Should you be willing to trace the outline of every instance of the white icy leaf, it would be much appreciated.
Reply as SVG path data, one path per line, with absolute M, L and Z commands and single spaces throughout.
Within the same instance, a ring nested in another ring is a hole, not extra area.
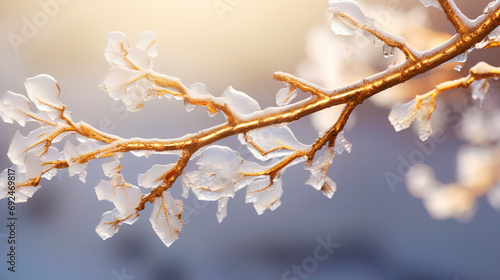
M 346 152 L 350 153 L 352 149 L 352 144 L 348 141 L 346 140 L 344 135 L 344 131 L 341 131 L 337 136 L 335 142 L 334 150 L 335 154 L 341 154 L 345 151 L 348 151 Z
M 195 99 L 196 100 L 209 100 L 214 98 L 207 90 L 206 85 L 198 82 L 190 86 L 189 87 L 189 91 L 188 93 L 190 97 Z M 210 117 L 212 117 L 217 113 L 217 109 L 215 107 L 211 107 L 207 106 L 207 110 Z M 194 106 L 195 105 L 188 103 L 186 99 L 185 102 L 186 109 L 189 113 L 193 108 L 194 110 Z
M 26 79 L 25 85 L 29 98 L 34 102 L 36 106 L 40 111 L 49 112 L 53 111 L 62 110 L 63 106 L 59 100 L 60 90 L 59 86 L 54 78 L 48 75 L 43 74 L 34 77 Z
M 447 186 L 449 187 L 440 188 L 433 190 L 424 200 L 424 205 L 429 213 L 433 218 L 438 220 L 450 218 L 456 218 L 462 220 L 467 220 L 475 213 L 475 196 L 470 193 L 467 189 L 455 186 Z
M 146 31 L 142 33 L 141 33 L 135 43 L 135 47 L 136 47 L 146 52 L 149 57 L 154 59 L 157 55 L 157 47 L 156 38 L 154 33 L 150 31 Z
M 421 101 L 420 106 L 417 111 L 417 103 L 416 99 L 404 104 L 400 103 L 396 104 L 391 111 L 389 115 L 389 119 L 391 123 L 394 127 L 396 131 L 399 131 L 408 128 L 413 121 L 417 120 L 418 127 L 418 131 L 420 140 L 425 141 L 432 134 L 431 121 L 431 112 L 433 108 L 432 98 L 430 97 Z
M 431 194 L 435 189 L 441 188 L 441 183 L 435 180 L 435 176 L 434 172 L 432 168 L 426 165 L 419 164 L 411 167 L 406 174 L 406 184 L 410 193 L 417 198 L 424 198 Z
M 218 200 L 223 197 L 234 197 L 235 191 L 232 178 L 226 178 L 218 176 L 212 176 L 206 173 L 198 171 L 191 171 L 193 172 L 188 172 L 183 175 L 182 180 L 183 184 L 188 188 L 192 190 L 199 200 L 208 201 L 214 201 Z
M 165 178 L 166 175 L 171 175 L 170 173 L 168 174 L 167 173 L 177 166 L 174 164 L 169 164 L 167 165 L 155 165 L 151 168 L 144 174 L 139 174 L 138 177 L 138 184 L 143 187 L 146 188 L 155 188 L 161 184 Z
M 40 177 L 43 171 L 42 163 L 39 158 L 37 153 L 33 151 L 29 151 L 26 156 L 26 161 L 24 165 L 22 166 L 23 168 L 22 172 L 25 174 L 28 179 L 32 179 Z
M 361 26 L 370 25 L 374 25 L 374 20 L 370 18 L 366 17 L 356 2 L 349 0 L 330 0 L 328 3 L 328 10 L 333 13 L 333 17 L 331 27 L 335 34 L 340 35 L 351 35 L 355 34 L 357 29 Z
M 84 163 L 78 163 L 73 160 L 87 151 L 87 145 L 81 144 L 77 147 L 73 145 L 70 141 L 67 141 L 64 147 L 64 153 L 65 159 L 68 163 L 69 167 L 68 166 L 69 175 L 72 176 L 79 174 L 79 179 L 83 182 L 85 182 L 85 178 L 87 174 L 86 167 L 87 169 L 88 162 Z
M 134 66 L 138 70 L 148 70 L 150 67 L 150 61 L 148 56 L 146 52 L 143 50 L 139 48 L 133 47 L 134 48 L 130 48 L 126 57 Z
M 47 153 L 41 157 L 41 162 L 55 162 L 62 159 L 60 155 L 60 152 L 54 147 L 50 147 Z M 45 172 L 42 177 L 43 178 L 50 180 L 51 179 L 57 174 L 58 170 L 59 169 L 55 168 L 49 169 L 53 166 L 49 164 L 43 166 L 43 172 Z
M 260 106 L 257 101 L 245 93 L 240 91 L 235 90 L 233 87 L 228 87 L 222 96 L 227 106 L 237 115 L 248 115 L 257 111 L 261 110 Z
M 30 102 L 24 95 L 18 94 L 10 91 L 6 91 L 8 92 L 2 96 L 0 100 L 0 116 L 4 122 L 8 123 L 12 123 L 16 121 L 22 126 L 24 127 L 26 123 L 34 120 L 26 115 L 26 113 L 31 113 L 30 106 Z
M 285 88 L 280 89 L 276 95 L 276 102 L 278 106 L 284 106 L 289 104 L 297 95 L 297 90 L 295 89 L 291 91 L 291 89 L 290 85 L 286 85 L 288 86 Z
M 228 178 L 232 178 L 235 174 L 241 165 L 243 160 L 237 152 L 229 148 L 224 146 L 212 145 L 205 150 L 196 164 L 199 166 L 199 170 L 209 175 L 216 175 L 219 177 Z
M 250 131 L 246 134 L 248 141 L 254 144 L 247 143 L 243 136 L 239 135 L 239 139 L 242 144 L 246 145 L 255 157 L 262 161 L 266 161 L 272 158 L 280 157 L 288 155 L 296 151 L 306 149 L 309 147 L 299 142 L 291 130 L 288 126 L 270 126 L 263 128 Z M 263 155 L 259 149 L 265 152 L 267 154 Z M 258 149 L 254 145 L 260 148 Z
M 96 193 L 99 200 L 106 200 L 112 202 L 115 206 L 118 211 L 122 214 L 128 213 L 136 208 L 140 204 L 142 194 L 138 187 L 125 183 L 121 174 L 114 176 L 112 180 L 108 181 L 101 180 L 95 188 Z
M 52 127 L 41 127 L 31 131 L 25 138 L 18 130 L 16 133 L 9 147 L 7 155 L 13 164 L 20 165 L 24 165 L 28 151 L 32 151 L 39 155 L 43 152 L 44 148 L 45 142 L 38 143 L 49 136 L 57 130 Z
M 487 198 L 491 206 L 497 210 L 500 211 L 500 184 L 498 184 L 490 190 L 487 195 Z M 1 175 L 0 177 L 1 179 Z
M 218 210 L 216 215 L 219 223 L 221 223 L 223 220 L 227 215 L 227 205 L 229 198 L 227 197 L 223 197 L 218 200 Z
M 481 79 L 483 80 L 477 80 L 473 82 L 472 82 L 471 86 L 472 96 L 474 100 L 479 100 L 480 104 L 480 106 L 482 106 L 484 99 L 484 98 L 490 87 L 490 86 L 489 82 L 485 79 Z
M 257 179 L 250 183 L 247 189 L 246 199 L 245 202 L 248 203 L 253 203 L 255 209 L 258 215 L 264 214 L 265 210 L 269 209 L 273 211 L 281 205 L 280 199 L 283 193 L 282 184 L 281 179 L 276 179 L 271 183 L 269 176 L 265 176 L 267 177 Z
M 129 47 L 127 37 L 121 32 L 109 32 L 108 35 L 108 45 L 105 51 L 105 59 L 109 62 L 111 66 L 121 66 L 129 68 L 131 66 L 124 58 L 126 54 Z
M 443 11 L 442 7 L 437 0 L 420 0 L 421 3 L 426 7 L 434 7 L 440 9 L 442 11 Z
M 119 160 L 115 159 L 115 160 L 105 163 L 102 164 L 102 168 L 105 175 L 106 176 L 111 178 L 112 177 L 120 172 L 122 168 Z
M 112 92 L 122 89 L 126 89 L 126 86 L 133 81 L 138 80 L 141 75 L 144 73 L 141 71 L 132 70 L 127 68 L 117 66 L 113 66 L 105 79 L 103 83 L 105 87 L 113 98 L 118 100 L 121 96 L 112 95 Z
M 335 154 L 333 148 L 327 146 L 321 156 L 313 161 L 310 166 L 305 165 L 305 169 L 310 171 L 311 175 L 306 182 L 307 185 L 309 185 L 318 190 L 322 190 L 325 184 L 326 177 L 326 173 L 329 166 L 332 162 Z M 332 186 L 329 187 L 333 188 Z
M 176 240 L 179 238 L 179 233 L 182 229 L 184 225 L 184 221 L 182 220 L 183 204 L 182 200 L 174 200 L 169 191 L 165 191 L 161 198 L 157 198 L 150 218 L 150 221 L 154 230 L 165 245 L 168 247 Z
M 104 240 L 108 239 L 118 232 L 120 226 L 123 222 L 130 225 L 134 223 L 139 217 L 139 215 L 135 213 L 127 213 L 127 215 L 121 214 L 116 208 L 111 211 L 108 211 L 103 214 L 96 228 L 96 233 Z M 127 218 L 129 219 L 124 219 Z
M 327 176 L 325 176 L 325 180 L 324 181 L 323 186 L 320 190 L 324 195 L 330 199 L 332 198 L 335 193 L 337 189 L 337 185 L 336 184 L 332 179 Z

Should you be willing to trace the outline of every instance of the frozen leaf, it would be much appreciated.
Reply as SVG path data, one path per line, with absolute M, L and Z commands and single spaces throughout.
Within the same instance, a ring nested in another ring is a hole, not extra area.
M 176 240 L 179 238 L 179 233 L 182 229 L 184 225 L 184 221 L 182 220 L 183 204 L 182 200 L 174 200 L 169 191 L 165 191 L 161 197 L 156 199 L 152 213 L 150 219 L 150 221 L 154 230 L 165 245 L 168 247 Z
M 297 95 L 297 91 L 295 88 L 291 88 L 290 85 L 286 85 L 288 86 L 279 90 L 276 96 L 276 102 L 278 106 L 284 106 L 289 104 Z
M 336 186 L 334 182 L 326 176 L 326 173 L 330 164 L 332 163 L 334 156 L 334 148 L 326 146 L 324 151 L 322 155 L 311 163 L 310 165 L 306 165 L 305 169 L 310 171 L 310 176 L 306 183 L 307 184 L 318 190 L 322 190 L 324 188 L 328 189 L 329 187 L 336 190 Z M 329 186 L 325 186 L 326 183 Z
M 426 7 L 434 7 L 440 9 L 441 11 L 443 10 L 441 5 L 439 4 L 438 0 L 420 0 L 421 3 Z
M 86 169 L 88 164 L 87 162 L 81 163 L 77 162 L 78 157 L 82 154 L 77 147 L 73 145 L 70 141 L 67 141 L 64 147 L 64 151 L 65 159 L 68 163 L 69 167 L 68 166 L 69 175 L 72 176 L 79 174 L 79 179 L 83 182 L 85 182 L 85 178 L 87 174 L 87 173 Z
M 344 131 L 341 131 L 337 136 L 335 142 L 334 150 L 335 154 L 341 154 L 345 151 L 348 151 L 346 152 L 350 153 L 352 149 L 352 144 L 348 141 L 346 140 L 344 135 Z
M 123 66 L 127 68 L 131 66 L 124 58 L 126 54 L 129 47 L 127 37 L 121 32 L 109 32 L 108 35 L 108 45 L 105 51 L 105 59 L 109 62 L 111 66 Z
M 253 203 L 255 209 L 258 215 L 264 214 L 265 210 L 269 209 L 273 211 L 281 205 L 280 199 L 283 193 L 282 184 L 281 179 L 275 179 L 271 183 L 270 176 L 265 176 L 267 177 L 257 179 L 251 182 L 247 188 L 246 203 Z
M 374 23 L 373 19 L 366 17 L 356 2 L 349 0 L 330 0 L 328 3 L 328 10 L 333 13 L 333 19 L 331 25 L 331 27 L 335 34 L 340 35 L 351 35 L 355 34 L 357 29 L 362 26 L 369 25 L 373 25 Z
M 218 204 L 217 219 L 220 224 L 227 215 L 227 209 L 228 197 L 223 197 L 218 200 Z
M 41 162 L 56 162 L 60 160 L 62 160 L 62 156 L 60 152 L 54 147 L 50 147 L 46 154 L 41 157 Z M 52 167 L 51 163 L 43 166 L 43 170 L 44 174 L 41 177 L 49 180 L 53 178 L 57 173 L 59 169 L 55 168 L 50 168 Z
M 195 83 L 189 87 L 189 95 L 190 97 L 195 99 L 196 100 L 210 100 L 214 101 L 214 97 L 209 93 L 208 92 L 206 86 L 202 83 Z M 215 106 L 214 107 L 212 103 L 207 103 L 207 108 L 209 116 L 212 117 L 217 113 L 217 110 Z M 186 105 L 186 109 L 189 113 L 194 107 L 194 105 L 190 104 L 184 104 Z M 187 103 L 186 99 L 184 103 Z
M 138 187 L 125 183 L 121 174 L 113 176 L 112 180 L 108 181 L 101 180 L 95 188 L 96 193 L 99 200 L 107 200 L 113 203 L 118 211 L 123 214 L 127 213 L 135 209 L 140 203 L 142 194 Z
M 55 129 L 52 127 L 41 127 L 30 132 L 26 137 L 22 136 L 20 132 L 17 131 L 11 143 L 7 154 L 12 163 L 18 165 L 24 165 L 26 160 L 26 156 L 29 151 L 33 151 L 35 154 L 40 155 L 43 153 L 45 145 L 44 139 L 54 133 Z
M 133 70 L 123 67 L 115 66 L 110 69 L 110 71 L 108 75 L 103 82 L 103 84 L 106 89 L 111 97 L 116 100 L 122 99 L 123 95 L 127 95 L 127 86 L 133 82 L 137 80 L 144 75 L 142 71 Z
M 102 168 L 105 175 L 106 176 L 111 178 L 112 177 L 115 175 L 119 174 L 122 168 L 122 167 L 119 160 L 116 159 L 112 161 L 105 163 L 102 164 Z
M 231 110 L 233 112 L 237 115 L 248 115 L 257 111 L 261 110 L 260 106 L 257 101 L 245 93 L 240 91 L 238 91 L 231 87 L 228 87 L 222 96 L 226 104 Z
M 182 181 L 188 188 L 192 190 L 199 200 L 210 201 L 214 201 L 218 200 L 223 197 L 234 197 L 235 190 L 233 184 L 233 179 L 229 178 L 221 177 L 215 174 L 211 175 L 203 172 L 197 171 L 189 172 L 183 174 Z
M 138 174 L 138 184 L 145 188 L 155 188 L 159 186 L 166 178 L 171 177 L 175 173 L 174 169 L 176 165 L 174 164 L 170 164 L 166 165 L 155 165 L 144 174 Z
M 59 111 L 63 109 L 63 106 L 59 100 L 60 90 L 59 86 L 54 78 L 48 75 L 43 74 L 34 77 L 26 79 L 25 85 L 28 95 L 29 99 L 32 100 L 40 111 L 49 112 Z M 54 117 L 51 119 L 55 119 Z
M 241 165 L 243 160 L 237 152 L 227 147 L 221 146 L 213 145 L 204 150 L 204 151 L 197 163 L 199 170 L 208 175 L 216 175 L 220 177 L 227 178 L 232 178 L 235 174 Z
M 149 57 L 145 51 L 139 48 L 133 47 L 134 48 L 130 48 L 126 57 L 131 64 L 137 69 L 135 70 L 145 70 L 149 69 L 150 65 Z
M 30 105 L 30 101 L 23 95 L 15 93 L 9 91 L 5 94 L 4 94 L 0 100 L 0 116 L 4 122 L 8 123 L 12 123 L 16 121 L 22 126 L 24 127 L 26 123 L 33 120 L 33 119 L 26 115 L 31 112 Z
M 246 140 L 243 135 L 239 135 L 239 139 L 241 143 L 247 146 L 247 147 L 258 160 L 266 161 L 272 158 L 280 157 L 288 155 L 296 151 L 307 149 L 309 147 L 299 142 L 291 130 L 288 126 L 271 126 L 250 131 L 246 133 Z
M 485 79 L 481 79 L 483 80 L 477 80 L 471 83 L 472 96 L 474 100 L 479 100 L 480 104 L 480 106 L 482 106 L 484 99 L 484 98 L 490 87 L 490 86 L 489 82 Z
M 421 101 L 418 107 L 416 98 L 407 103 L 403 104 L 399 103 L 394 106 L 389 115 L 389 119 L 391 123 L 394 127 L 396 131 L 399 131 L 408 128 L 413 121 L 417 120 L 418 125 L 419 129 L 419 136 L 420 140 L 425 141 L 432 134 L 431 121 L 431 116 L 434 109 L 434 102 L 431 97 L 422 100 Z
M 103 214 L 96 228 L 97 234 L 104 240 L 108 239 L 118 232 L 120 225 L 124 223 L 131 225 L 140 217 L 137 213 L 127 213 L 127 215 L 121 214 L 116 208 L 111 211 L 108 211 Z

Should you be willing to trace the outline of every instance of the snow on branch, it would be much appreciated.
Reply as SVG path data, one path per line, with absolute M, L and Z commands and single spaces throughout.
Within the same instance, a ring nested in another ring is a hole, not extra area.
M 173 197 L 169 190 L 180 179 L 185 199 L 192 191 L 200 200 L 218 201 L 217 219 L 221 222 L 227 216 L 227 202 L 240 190 L 246 187 L 246 203 L 252 203 L 258 215 L 279 207 L 284 189 L 280 178 L 288 167 L 301 163 L 310 174 L 307 183 L 331 199 L 338 186 L 326 175 L 335 155 L 351 149 L 351 144 L 345 139 L 343 130 L 353 110 L 366 99 L 382 91 L 426 72 L 467 52 L 479 43 L 496 42 L 492 32 L 500 23 L 500 5 L 497 1 L 469 27 L 471 33 L 458 35 L 437 48 L 420 53 L 412 49 L 403 39 L 387 33 L 375 26 L 374 21 L 366 16 L 355 2 L 330 0 L 328 8 L 333 15 L 332 28 L 337 34 L 350 35 L 357 33 L 372 39 L 378 45 L 383 45 L 389 55 L 394 47 L 401 50 L 407 58 L 403 63 L 344 87 L 333 89 L 326 89 L 286 73 L 276 72 L 273 79 L 285 83 L 285 87 L 276 93 L 276 107 L 262 109 L 257 101 L 245 93 L 229 87 L 220 96 L 212 95 L 202 82 L 187 86 L 178 78 L 156 72 L 157 42 L 153 32 L 144 32 L 132 46 L 121 32 L 110 32 L 105 57 L 111 67 L 108 75 L 101 86 L 113 99 L 122 101 L 130 112 L 144 108 L 146 102 L 163 96 L 170 100 L 183 102 L 188 113 L 195 106 L 205 107 L 210 117 L 220 112 L 227 119 L 218 125 L 174 139 L 123 138 L 102 132 L 83 122 L 73 122 L 71 114 L 59 100 L 60 89 L 55 79 L 47 75 L 37 76 L 26 80 L 27 97 L 8 91 L 0 100 L 0 115 L 6 123 L 16 122 L 22 126 L 29 122 L 36 122 L 40 126 L 24 136 L 17 131 L 9 149 L 8 156 L 22 179 L 15 189 L 19 201 L 26 201 L 39 189 L 41 179 L 51 179 L 60 169 L 68 169 L 70 176 L 76 175 L 85 182 L 87 164 L 101 158 L 103 171 L 109 180 L 101 180 L 95 188 L 98 199 L 113 202 L 114 209 L 103 214 L 95 231 L 104 239 L 113 236 L 122 224 L 134 224 L 148 203 L 154 204 L 150 220 L 153 228 L 165 245 L 169 246 L 176 240 L 184 225 L 182 200 Z M 403 114 L 392 113 L 391 122 L 401 129 L 415 119 L 424 121 L 430 117 L 438 94 L 451 88 L 472 85 L 481 93 L 487 87 L 485 80 L 498 76 L 498 68 L 480 64 L 473 68 L 467 78 L 439 86 L 434 92 L 418 97 L 411 105 L 400 105 Z M 287 124 L 319 111 L 337 105 L 345 105 L 341 116 L 310 145 L 299 142 Z M 136 184 L 126 182 L 122 174 L 121 162 L 124 152 L 139 157 L 152 153 L 177 156 L 176 160 L 153 166 L 143 174 L 138 174 Z M 247 147 L 254 157 L 254 161 L 243 158 L 240 154 L 228 147 L 216 145 L 218 141 L 236 135 L 242 144 Z M 455 24 L 465 24 L 452 1 L 438 1 L 447 14 L 457 13 Z M 4 180 L 0 180 L 0 196 L 7 196 L 9 189 Z M 188 164 L 196 161 L 197 170 L 183 172 Z M 425 125 L 422 138 L 426 138 L 429 131 Z M 293 101 L 298 94 L 305 96 L 299 101 Z M 8 176 L 4 170 L 0 177 Z

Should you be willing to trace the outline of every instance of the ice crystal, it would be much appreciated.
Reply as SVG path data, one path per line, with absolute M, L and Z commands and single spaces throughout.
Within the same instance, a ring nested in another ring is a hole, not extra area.
M 409 127 L 414 120 L 416 120 L 418 124 L 418 131 L 420 140 L 425 141 L 432 134 L 431 121 L 431 115 L 434 108 L 434 104 L 431 97 L 421 100 L 419 106 L 417 106 L 417 99 L 413 99 L 413 100 L 405 104 L 399 103 L 394 106 L 389 115 L 389 119 L 391 123 L 394 127 L 396 131 L 400 131 Z
M 150 222 L 154 230 L 165 245 L 169 247 L 173 242 L 179 238 L 179 233 L 182 229 L 184 225 L 184 221 L 181 219 L 184 203 L 180 200 L 175 200 L 168 190 L 163 193 L 161 197 L 156 199 L 152 213 L 151 212 Z

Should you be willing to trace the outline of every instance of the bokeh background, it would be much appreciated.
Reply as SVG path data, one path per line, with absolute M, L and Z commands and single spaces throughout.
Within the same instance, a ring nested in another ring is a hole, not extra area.
M 481 199 L 475 217 L 468 223 L 451 220 L 437 221 L 431 218 L 418 199 L 413 198 L 401 181 L 391 187 L 384 176 L 388 171 L 397 174 L 401 159 L 420 149 L 411 130 L 395 133 L 387 119 L 387 99 L 378 102 L 367 102 L 356 109 L 356 123 L 345 135 L 353 145 L 353 153 L 336 157 L 328 174 L 338 183 L 338 190 L 332 201 L 305 184 L 308 174 L 297 165 L 285 173 L 283 203 L 277 210 L 258 217 L 251 204 L 245 204 L 243 191 L 228 203 L 228 217 L 219 225 L 215 216 L 216 203 L 200 203 L 191 195 L 184 203 L 195 210 L 177 240 L 170 248 L 164 246 L 149 224 L 151 205 L 133 226 L 124 225 L 112 239 L 102 241 L 94 230 L 102 213 L 112 209 L 111 203 L 98 201 L 93 188 L 103 176 L 99 163 L 90 163 L 87 184 L 63 172 L 50 181 L 42 181 L 42 187 L 28 203 L 17 205 L 17 273 L 7 272 L 6 259 L 6 200 L 0 201 L 0 279 L 132 279 L 141 280 L 174 279 L 282 279 L 284 273 L 313 256 L 319 238 L 340 244 L 326 261 L 320 261 L 315 268 L 301 276 L 291 274 L 288 279 L 392 279 L 481 280 L 500 279 L 500 214 Z M 295 0 L 219 0 L 181 0 L 36 1 L 4 1 L 0 2 L 0 92 L 11 91 L 25 93 L 23 83 L 25 78 L 44 73 L 54 76 L 62 88 L 61 100 L 73 114 L 74 121 L 83 120 L 102 130 L 125 137 L 171 138 L 194 132 L 215 124 L 222 119 L 208 119 L 202 108 L 186 114 L 182 104 L 161 99 L 148 103 L 141 112 L 129 113 L 98 87 L 109 68 L 103 56 L 108 31 L 122 31 L 133 41 L 142 31 L 151 30 L 156 34 L 159 46 L 158 66 L 161 72 L 180 77 L 185 84 L 204 82 L 212 94 L 219 95 L 230 85 L 253 96 L 264 106 L 274 106 L 275 94 L 283 85 L 272 80 L 273 71 L 282 71 L 310 75 L 315 49 L 311 47 L 311 31 L 328 28 L 326 0 L 303 1 Z M 422 9 L 418 0 L 358 1 L 383 21 L 384 26 L 423 48 L 443 41 L 452 28 L 438 9 Z M 353 40 L 329 35 L 341 47 L 331 47 L 336 61 L 325 62 L 330 75 L 315 82 L 325 85 L 346 84 L 387 67 L 380 48 Z M 449 182 L 454 180 L 456 150 L 461 144 L 452 128 L 446 128 L 447 140 L 423 160 L 435 169 L 439 180 Z M 17 46 L 10 41 L 12 32 L 22 36 L 22 26 L 44 11 L 42 3 L 57 3 L 57 8 L 29 39 Z M 124 175 L 130 182 L 162 158 L 141 159 L 126 156 Z M 5 153 L 18 126 L 0 123 L 0 166 L 3 170 L 11 165 Z M 411 95 L 422 93 L 432 88 L 433 81 L 464 75 L 452 70 L 452 74 L 434 74 L 411 87 L 393 89 Z M 299 139 L 309 143 L 318 135 L 308 118 L 291 125 Z M 461 0 L 456 2 L 470 16 L 476 17 L 489 2 Z M 483 58 L 495 64 L 495 51 L 479 51 L 470 56 L 464 68 Z M 403 26 L 420 26 L 441 32 L 435 41 L 423 31 L 419 33 L 405 30 Z M 248 152 L 230 139 L 224 142 L 248 157 Z M 173 193 L 180 198 L 180 184 L 176 183 Z M 228 10 L 217 11 L 216 4 L 225 5 Z M 349 54 L 350 45 L 357 51 Z

